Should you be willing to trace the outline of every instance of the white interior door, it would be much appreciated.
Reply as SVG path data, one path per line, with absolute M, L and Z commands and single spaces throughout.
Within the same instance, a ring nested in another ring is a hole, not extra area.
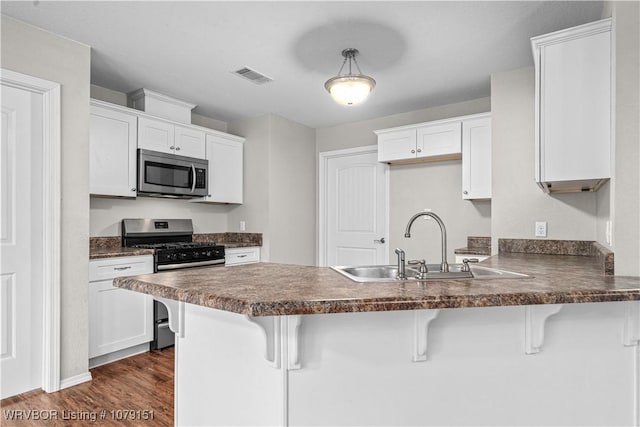
M 324 196 L 325 214 L 323 219 L 326 239 L 324 265 L 379 265 L 388 263 L 388 255 L 387 180 L 388 166 L 377 161 L 377 151 L 369 151 L 361 153 L 351 153 L 327 157 L 324 184 Z
M 42 253 L 35 250 L 42 239 L 42 167 L 31 167 L 42 160 L 42 152 L 34 147 L 40 146 L 40 142 L 42 125 L 41 107 L 41 96 L 23 90 L 1 86 L 2 106 L 2 120 L 0 162 L 0 320 L 1 349 L 0 353 L 1 387 L 0 394 L 3 398 L 42 387 Z

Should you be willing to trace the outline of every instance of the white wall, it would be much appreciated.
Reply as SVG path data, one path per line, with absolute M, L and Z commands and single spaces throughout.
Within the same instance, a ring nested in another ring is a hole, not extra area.
M 2 67 L 11 70 L 61 83 L 61 293 L 61 380 L 83 374 L 88 371 L 88 291 L 89 222 L 88 167 L 89 108 L 90 52 L 89 47 L 2 15 L 1 22 L 1 47 Z
M 534 177 L 534 71 L 532 67 L 498 73 L 491 76 L 492 122 L 492 217 L 491 222 L 493 242 L 492 249 L 497 254 L 497 238 L 535 238 L 534 229 L 535 221 L 548 221 L 548 239 L 589 240 L 596 240 L 596 194 L 586 193 L 551 195 L 546 194 L 536 185 Z
M 134 199 L 108 198 L 91 197 L 90 208 L 90 236 L 94 237 L 103 236 L 119 236 L 121 232 L 121 219 L 126 218 L 193 218 L 195 233 L 210 233 L 227 231 L 227 220 L 226 215 L 233 208 L 225 205 L 203 204 L 180 200 L 142 197 Z M 91 85 L 91 97 L 100 100 L 123 106 L 127 106 L 127 94 L 95 85 Z M 226 132 L 227 123 L 192 113 L 192 123 L 209 128 Z
M 461 194 L 462 185 L 461 180 L 462 169 L 461 160 L 427 163 L 390 167 L 390 227 L 388 239 L 390 250 L 390 263 L 396 260 L 393 249 L 400 247 L 406 251 L 408 259 L 424 258 L 429 262 L 439 262 L 441 255 L 439 226 L 432 220 L 421 220 L 414 224 L 411 239 L 404 239 L 404 232 L 407 222 L 413 214 L 428 207 L 441 216 L 447 228 L 448 236 L 448 259 L 453 263 L 455 248 L 466 247 L 467 236 L 491 236 L 491 201 L 467 201 L 462 199 Z M 482 98 L 476 100 L 425 109 L 327 128 L 316 129 L 316 142 L 318 153 L 322 152 L 378 144 L 374 130 L 489 111 L 491 110 L 491 98 Z
M 266 115 L 229 122 L 228 126 L 229 132 L 246 137 L 244 152 L 244 186 L 245 204 L 232 209 L 228 216 L 228 231 L 239 231 L 239 221 L 246 221 L 246 231 L 263 232 L 262 258 L 267 261 L 307 265 L 314 265 L 316 248 L 315 233 L 315 217 L 316 213 L 315 194 L 316 179 L 314 130 L 276 115 Z

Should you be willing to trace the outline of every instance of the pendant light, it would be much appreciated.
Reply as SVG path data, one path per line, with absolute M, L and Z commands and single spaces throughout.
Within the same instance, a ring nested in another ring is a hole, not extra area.
M 333 77 L 326 81 L 325 86 L 326 89 L 337 103 L 349 106 L 358 104 L 365 101 L 371 91 L 372 91 L 376 84 L 374 79 L 361 73 L 361 72 L 356 60 L 359 51 L 353 48 L 343 49 L 342 54 L 344 60 L 337 76 Z M 342 74 L 344 68 L 347 63 L 348 60 L 348 73 Z M 352 68 L 352 62 L 359 72 L 354 74 Z

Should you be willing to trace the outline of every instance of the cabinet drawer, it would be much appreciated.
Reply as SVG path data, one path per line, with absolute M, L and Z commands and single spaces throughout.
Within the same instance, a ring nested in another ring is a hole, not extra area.
M 107 280 L 117 277 L 153 273 L 153 256 L 147 255 L 148 256 L 125 257 L 111 258 L 95 260 L 90 260 L 89 271 L 89 282 Z
M 260 262 L 260 247 L 250 247 L 248 248 L 236 248 L 226 249 L 225 254 L 225 261 L 227 266 L 232 265 Z

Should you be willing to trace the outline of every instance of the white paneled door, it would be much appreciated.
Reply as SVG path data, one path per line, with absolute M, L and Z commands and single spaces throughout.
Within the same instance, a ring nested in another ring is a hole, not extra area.
M 2 107 L 2 119 L 0 161 L 0 333 L 1 340 L 0 359 L 0 397 L 3 398 L 41 387 L 42 379 L 42 253 L 34 250 L 42 239 L 42 168 L 32 167 L 39 159 L 42 163 L 42 152 L 31 147 L 41 146 L 34 139 L 41 138 L 42 120 L 39 95 L 3 85 L 1 89 Z
M 376 150 L 366 152 L 349 152 L 345 154 L 326 157 L 323 184 L 324 212 L 323 227 L 326 239 L 324 259 L 326 265 L 379 265 L 388 263 L 387 208 L 387 176 L 388 166 L 378 162 Z

